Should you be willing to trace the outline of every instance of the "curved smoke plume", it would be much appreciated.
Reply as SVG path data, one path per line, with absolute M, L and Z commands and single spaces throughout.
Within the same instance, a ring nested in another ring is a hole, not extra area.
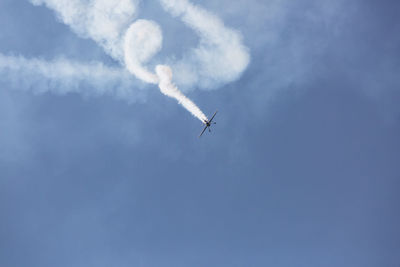
M 241 35 L 236 31 L 225 26 L 219 18 L 202 8 L 193 4 L 187 0 L 160 0 L 162 7 L 173 16 L 179 18 L 200 37 L 199 47 L 188 50 L 180 60 L 172 62 L 171 66 L 157 65 L 154 71 L 149 70 L 145 65 L 150 61 L 153 56 L 161 50 L 163 38 L 161 28 L 156 22 L 147 20 L 138 20 L 133 22 L 137 14 L 139 0 L 36 0 L 29 0 L 35 5 L 44 5 L 56 11 L 58 18 L 80 36 L 86 38 L 91 38 L 104 48 L 105 52 L 125 66 L 131 73 L 144 82 L 152 84 L 158 84 L 161 92 L 170 97 L 174 98 L 194 115 L 202 121 L 207 119 L 198 107 L 179 90 L 172 80 L 172 69 L 177 84 L 187 87 L 197 86 L 204 88 L 213 88 L 237 79 L 246 68 L 250 60 L 248 49 L 242 44 Z

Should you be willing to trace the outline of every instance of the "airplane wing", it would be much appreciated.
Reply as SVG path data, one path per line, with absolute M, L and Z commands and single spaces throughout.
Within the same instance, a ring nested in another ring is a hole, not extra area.
M 217 113 L 218 112 L 217 110 L 209 121 L 211 124 L 211 122 Z
M 207 128 L 209 126 L 205 126 L 201 133 L 198 137 L 200 138 Z

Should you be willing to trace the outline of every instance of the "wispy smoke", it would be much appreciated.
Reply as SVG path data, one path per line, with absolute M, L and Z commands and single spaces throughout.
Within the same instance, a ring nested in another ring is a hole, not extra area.
M 20 89 L 28 89 L 37 93 L 52 92 L 57 94 L 78 93 L 85 95 L 111 95 L 132 102 L 141 97 L 140 90 L 137 89 L 140 85 L 132 79 L 131 75 L 125 70 L 121 68 L 114 68 L 108 67 L 99 62 L 84 63 L 76 62 L 64 58 L 60 58 L 52 61 L 48 61 L 39 59 L 29 59 L 19 56 L 7 56 L 0 54 L 0 81 L 7 80 L 8 84 L 12 87 Z
M 218 17 L 186 0 L 160 0 L 162 7 L 173 16 L 178 17 L 200 37 L 199 47 L 192 49 L 182 48 L 188 51 L 181 60 L 175 61 L 169 66 L 162 64 L 157 65 L 154 71 L 149 70 L 145 65 L 161 50 L 163 38 L 161 28 L 155 21 L 141 20 L 133 21 L 136 15 L 139 0 L 117 0 L 113 1 L 105 0 L 29 0 L 35 5 L 43 4 L 55 11 L 62 22 L 70 26 L 79 36 L 92 39 L 104 48 L 105 52 L 124 65 L 131 73 L 144 82 L 159 85 L 161 92 L 170 97 L 174 98 L 194 115 L 203 122 L 207 119 L 200 109 L 177 88 L 172 80 L 173 70 L 176 83 L 186 87 L 214 88 L 220 85 L 237 79 L 247 66 L 249 62 L 249 54 L 246 47 L 242 43 L 240 34 L 234 30 L 227 28 Z M 73 63 L 68 62 L 67 66 L 72 67 Z M 46 77 L 47 73 L 41 72 Z M 58 63 L 52 61 L 53 65 Z M 45 65 L 45 61 L 40 64 Z
M 139 0 L 53 0 L 29 0 L 35 5 L 45 5 L 49 8 L 54 10 L 61 21 L 70 26 L 73 31 L 83 38 L 90 38 L 97 42 L 108 54 L 118 61 L 123 62 L 123 37 L 127 28 L 136 16 Z
M 205 88 L 213 88 L 232 81 L 236 80 L 249 64 L 250 56 L 247 48 L 242 43 L 242 39 L 240 33 L 232 29 L 226 27 L 220 19 L 216 16 L 202 8 L 193 4 L 186 0 L 160 0 L 164 9 L 172 15 L 179 18 L 199 35 L 200 39 L 199 45 L 197 48 L 189 50 L 190 52 L 185 55 L 182 60 L 175 62 L 172 66 L 174 70 L 177 83 L 186 87 L 197 86 Z

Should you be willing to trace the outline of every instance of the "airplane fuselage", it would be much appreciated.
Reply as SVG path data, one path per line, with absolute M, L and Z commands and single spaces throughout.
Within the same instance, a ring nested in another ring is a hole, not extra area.
M 205 125 L 205 126 L 199 136 L 200 137 L 208 127 L 209 132 L 211 132 L 210 127 L 211 127 L 211 123 L 216 124 L 216 122 L 213 122 L 213 120 L 217 112 L 218 111 L 216 111 L 209 121 L 208 119 L 203 121 L 203 122 Z

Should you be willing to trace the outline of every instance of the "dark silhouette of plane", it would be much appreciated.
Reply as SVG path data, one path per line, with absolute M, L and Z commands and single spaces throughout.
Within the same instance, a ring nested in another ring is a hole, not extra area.
M 206 125 L 205 126 L 201 133 L 198 137 L 200 138 L 206 130 L 208 127 L 209 132 L 211 132 L 211 124 L 216 124 L 216 122 L 212 122 L 212 121 L 217 113 L 219 111 L 216 111 L 213 116 L 212 116 L 210 120 L 205 120 L 202 122 Z

